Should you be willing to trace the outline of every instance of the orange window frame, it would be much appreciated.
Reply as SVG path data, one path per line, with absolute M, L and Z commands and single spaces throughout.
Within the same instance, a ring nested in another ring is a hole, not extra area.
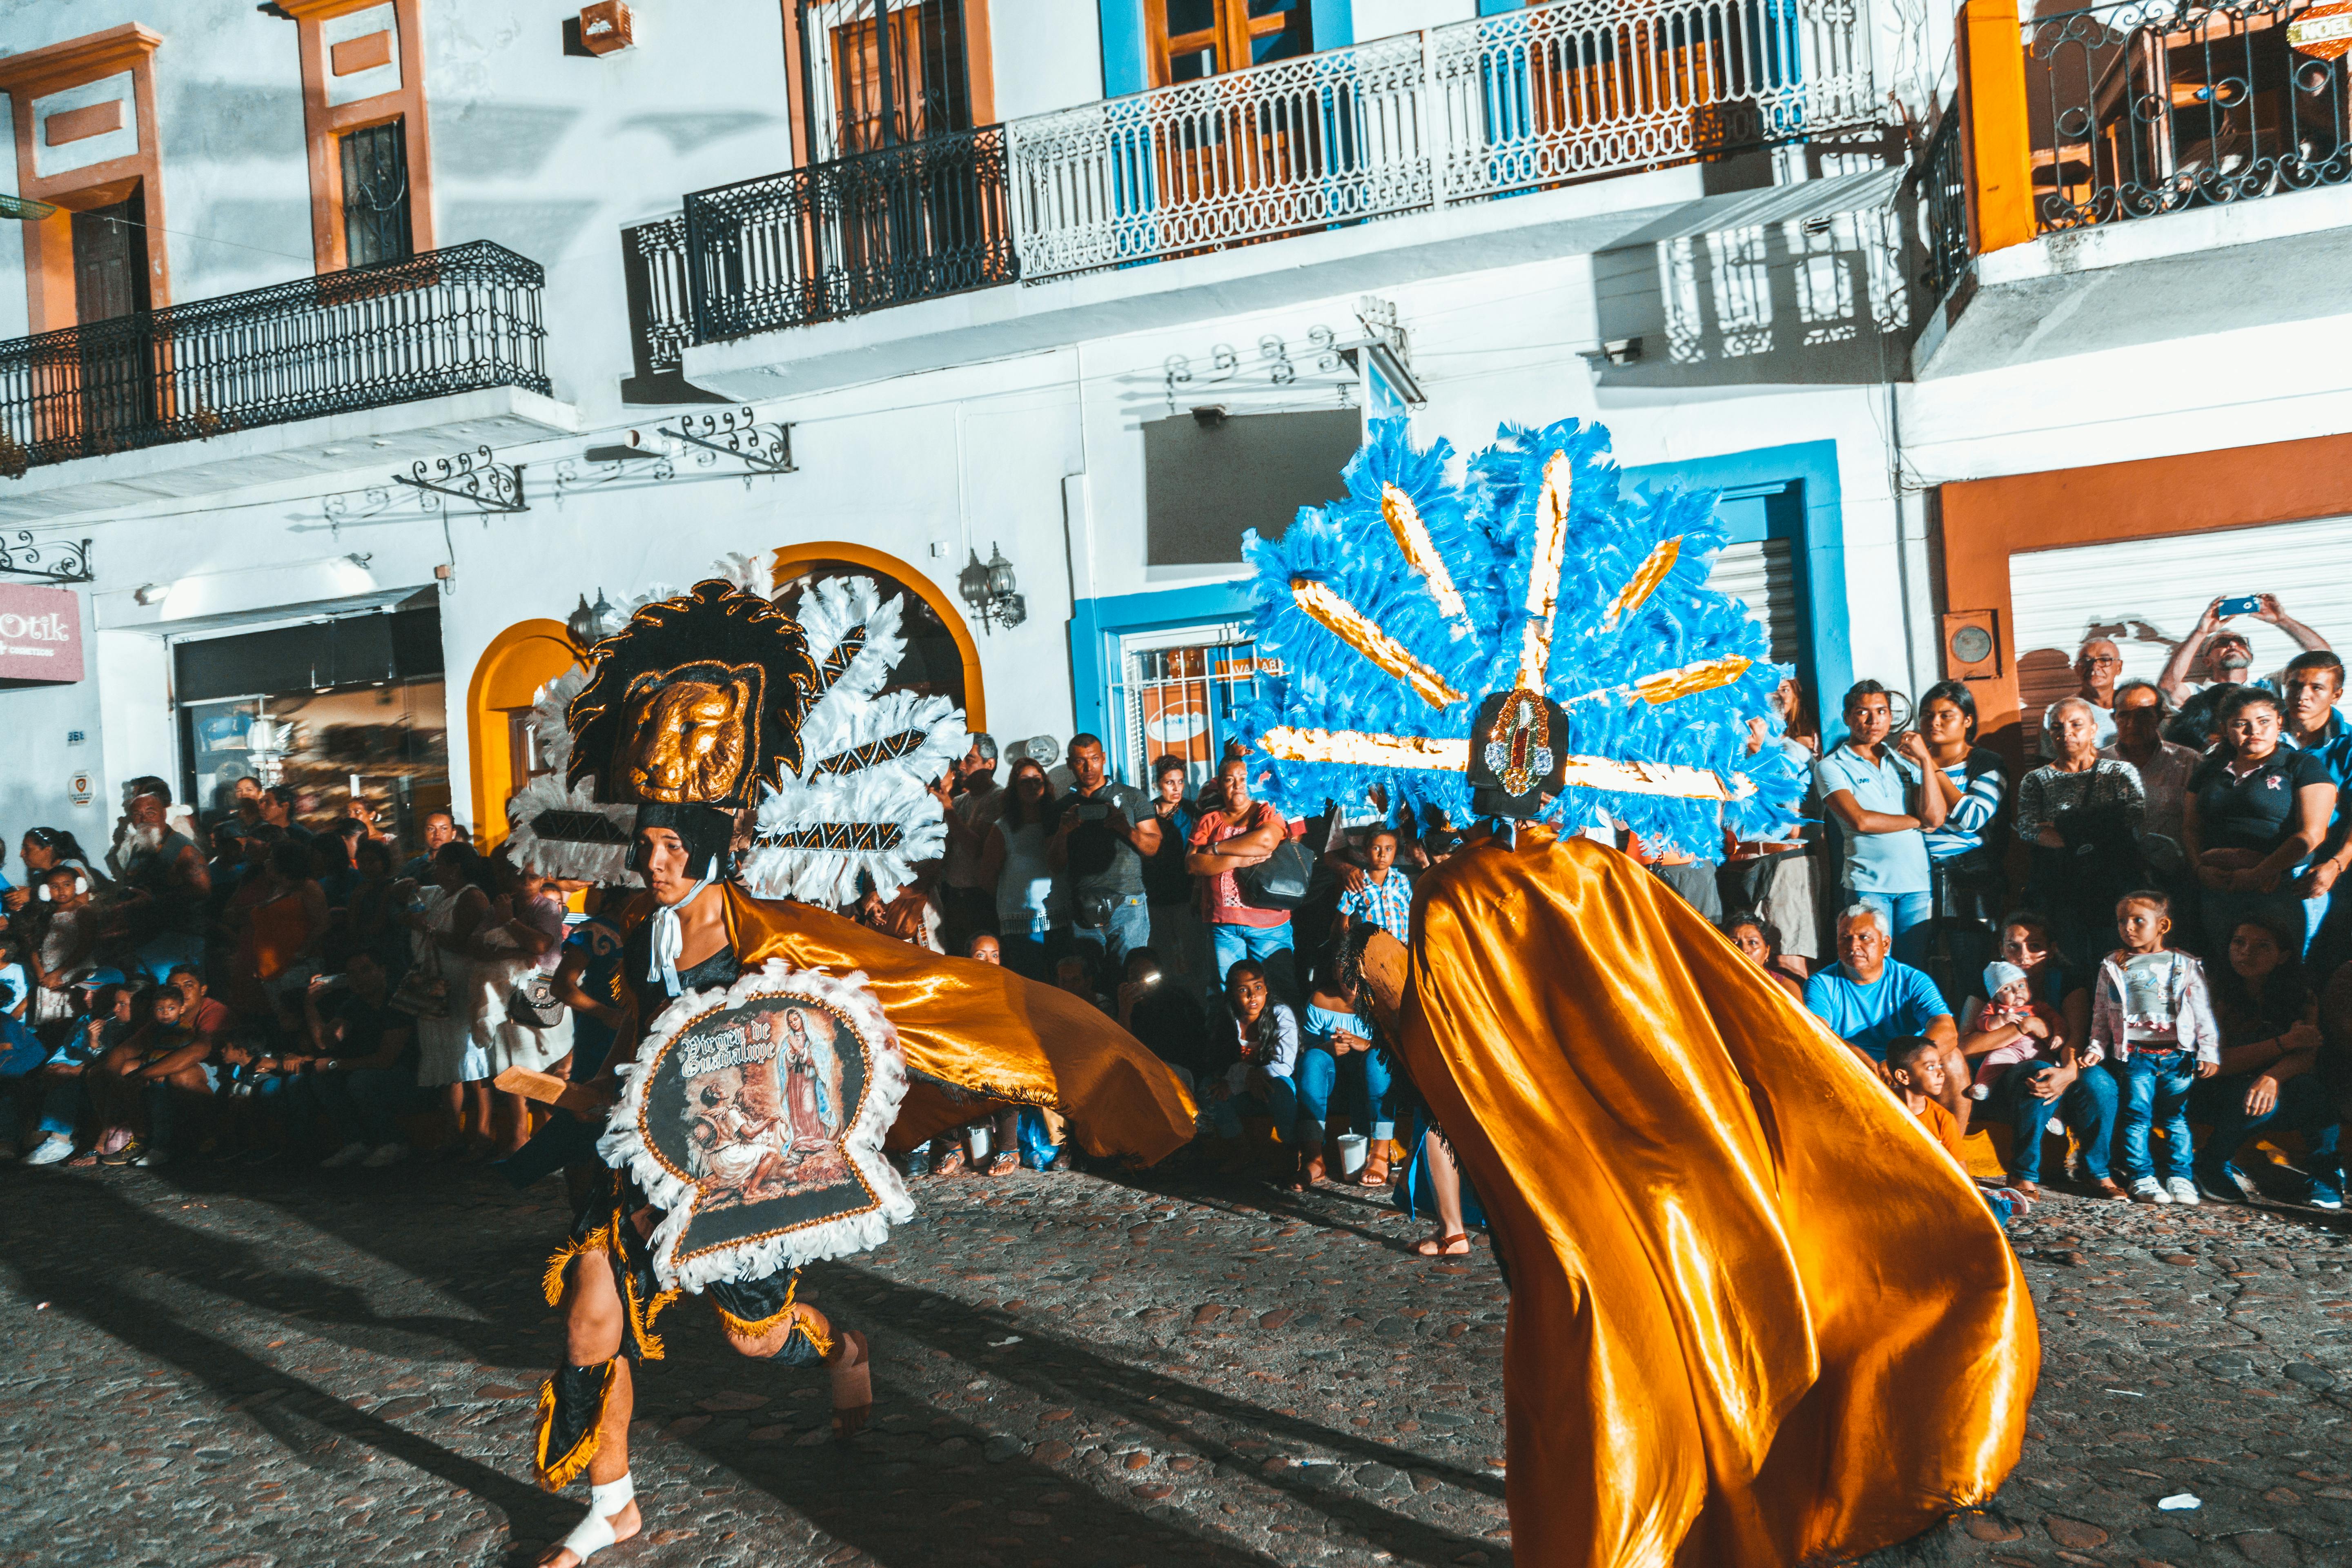
M 435 248 L 434 205 L 420 0 L 390 0 L 394 11 L 401 83 L 396 90 L 338 105 L 327 102 L 332 67 L 323 36 L 324 22 L 383 4 L 385 0 L 283 0 L 280 8 L 297 21 L 311 196 L 315 269 L 322 274 L 345 270 L 350 265 L 344 237 L 341 138 L 347 133 L 401 119 L 408 173 L 412 251 L 421 253 Z
M 147 291 L 151 309 L 172 302 L 152 59 L 163 37 L 136 22 L 93 34 L 0 58 L 0 90 L 11 95 L 19 195 L 59 207 L 55 216 L 23 225 L 28 327 L 36 334 L 78 325 L 71 228 L 71 213 L 112 205 L 139 189 L 147 233 Z M 36 174 L 34 105 L 37 98 L 130 71 L 139 145 L 135 153 L 46 177 Z

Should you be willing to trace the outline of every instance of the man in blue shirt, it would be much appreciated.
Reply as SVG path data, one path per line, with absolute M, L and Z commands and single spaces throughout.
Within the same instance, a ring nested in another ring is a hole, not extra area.
M 2341 659 L 2330 650 L 2305 651 L 2289 662 L 2281 679 L 2284 732 L 2297 748 L 2317 757 L 2338 789 L 2336 808 L 2329 830 L 2293 889 L 2305 901 L 2309 946 L 2305 960 L 2311 973 L 2323 979 L 2352 957 L 2352 884 L 2341 895 L 2336 891 L 2340 876 L 2352 863 L 2352 729 L 2334 707 L 2344 693 L 2345 671 Z
M 1841 878 L 1843 900 L 1876 908 L 1896 952 L 1909 963 L 1923 961 L 1931 930 L 1932 905 L 1930 860 L 1923 831 L 1942 827 L 1945 812 L 1940 794 L 1922 789 L 1921 759 L 1932 760 L 1916 731 L 1905 736 L 1902 757 L 1888 741 L 1893 726 L 1888 696 L 1881 684 L 1864 679 L 1847 691 L 1843 706 L 1848 739 L 1814 763 L 1816 795 L 1842 829 L 1844 851 Z
M 1806 984 L 1805 1005 L 1842 1039 L 1878 1070 L 1892 1042 L 1909 1037 L 1926 1037 L 1938 1048 L 1946 1064 L 1944 1091 L 1937 1099 L 1965 1131 L 1969 1100 L 1965 1093 L 1971 1078 L 1958 1047 L 1957 1026 L 1934 983 L 1923 971 L 1888 958 L 1891 942 L 1882 911 L 1859 902 L 1842 912 L 1835 931 L 1839 963 L 1816 973 Z

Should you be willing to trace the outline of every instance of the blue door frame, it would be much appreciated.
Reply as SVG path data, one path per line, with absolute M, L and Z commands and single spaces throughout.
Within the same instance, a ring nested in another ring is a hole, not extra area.
M 1821 712 L 1853 681 L 1843 542 L 1842 500 L 1834 440 L 1823 440 L 1624 469 L 1625 482 L 1652 488 L 1717 491 L 1717 516 L 1732 543 L 1775 538 L 1790 541 L 1799 600 L 1806 611 L 1806 640 L 1797 668 Z M 1245 578 L 1075 602 L 1069 629 L 1076 730 L 1104 734 L 1121 636 L 1250 618 Z

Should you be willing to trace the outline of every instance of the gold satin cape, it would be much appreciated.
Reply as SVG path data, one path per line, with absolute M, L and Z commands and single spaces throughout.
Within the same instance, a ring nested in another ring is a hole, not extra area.
M 1098 1156 L 1127 1155 L 1150 1164 L 1186 1145 L 1192 1136 L 1196 1107 L 1169 1067 L 1100 1010 L 1055 987 L 1035 984 L 1003 967 L 940 955 L 808 904 L 755 899 L 732 883 L 723 885 L 725 922 L 735 953 L 748 972 L 772 957 L 842 977 L 859 971 L 895 1028 L 911 1070 L 908 1092 L 886 1142 L 900 1150 L 974 1121 L 1003 1104 L 1034 1105 L 1059 1110 L 1082 1147 Z M 623 920 L 631 925 L 651 909 L 651 895 L 638 895 Z M 943 1083 L 978 1100 L 942 1091 Z
M 1516 1561 L 1531 1568 L 1763 1568 L 1862 1554 L 1917 1534 L 1953 1509 L 1988 1501 L 2018 1458 L 2040 1358 L 2033 1306 L 2002 1231 L 1968 1178 L 1862 1063 L 1667 888 L 1624 856 L 1589 841 L 1522 827 L 1516 840 L 1479 837 L 1430 873 L 1418 890 L 1402 1046 L 1412 1075 L 1478 1192 L 1511 1273 L 1505 1363 L 1510 1517 Z

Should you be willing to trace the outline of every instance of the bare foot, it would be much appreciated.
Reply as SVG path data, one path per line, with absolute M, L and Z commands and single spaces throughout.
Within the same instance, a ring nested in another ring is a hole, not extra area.
M 834 1432 L 837 1439 L 845 1441 L 858 1434 L 866 1425 L 872 1407 L 870 1361 L 866 1338 L 857 1331 L 845 1330 L 831 1370 Z
M 1440 1232 L 1415 1244 L 1413 1250 L 1417 1255 L 1428 1258 L 1463 1256 L 1470 1252 L 1471 1247 L 1467 1233 L 1455 1233 L 1449 1235 Z
M 607 1517 L 615 1542 L 625 1541 L 638 1533 L 642 1527 L 642 1518 L 635 1500 L 632 1499 L 616 1513 Z M 567 1544 L 559 1542 L 547 1548 L 536 1561 L 535 1568 L 575 1568 L 585 1560 Z

